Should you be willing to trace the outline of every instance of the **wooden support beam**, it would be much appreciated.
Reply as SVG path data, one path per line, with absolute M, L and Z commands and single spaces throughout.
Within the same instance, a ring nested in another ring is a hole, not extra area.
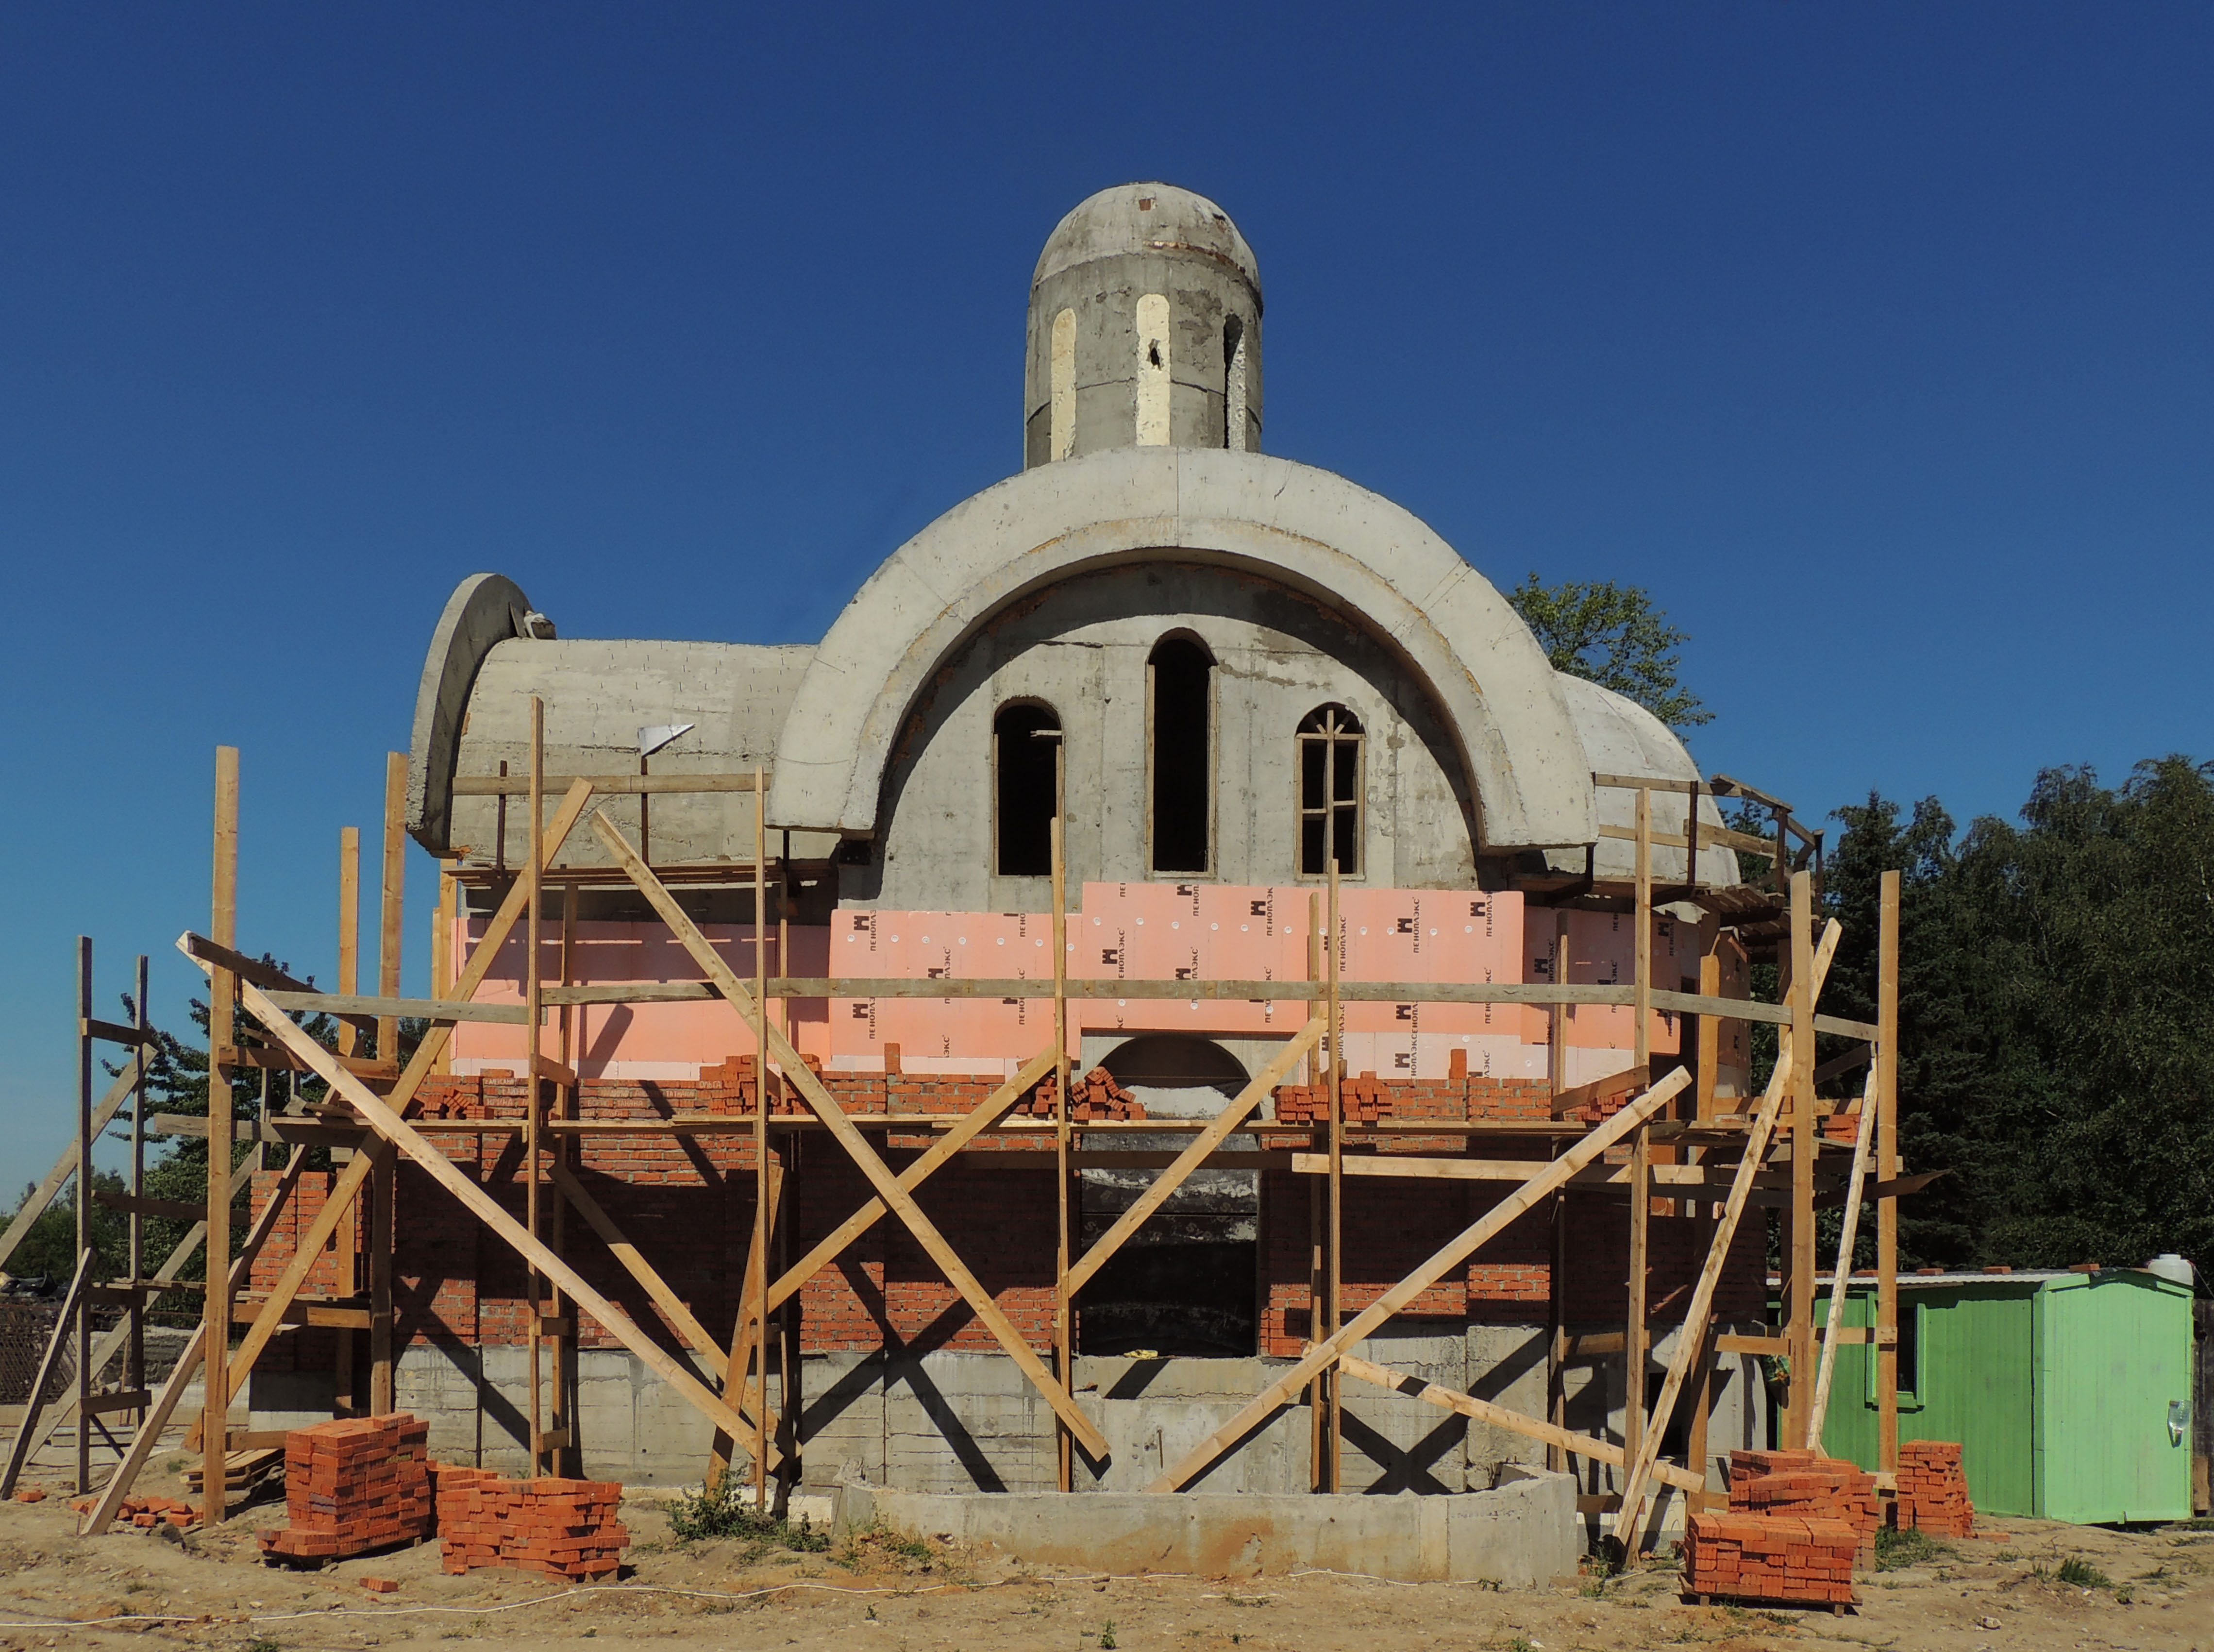
M 1834 1371 L 1836 1349 L 1839 1343 L 1848 1285 L 1851 1276 L 1863 1184 L 1877 1109 L 1875 1104 L 1875 1075 L 1872 1068 L 1864 1088 L 1862 1112 L 1843 1215 L 1837 1264 L 1834 1270 L 1808 1432 L 1814 1448 L 1820 1451 Z
M 26 1402 L 26 1416 L 15 1435 L 4 1471 L 0 1471 L 0 1499 L 11 1496 L 28 1453 L 30 1442 L 46 1392 L 63 1353 L 84 1316 L 83 1312 L 84 1292 L 96 1255 L 89 1245 L 79 1252 L 77 1263 L 46 1348 L 38 1364 Z M 76 1402 L 81 1405 L 84 1396 L 80 1392 Z
M 767 1273 L 772 1210 L 768 1183 L 767 1124 L 773 1083 L 768 1037 L 771 1019 L 767 982 L 765 786 L 757 768 L 754 789 L 755 847 L 753 858 L 755 986 L 753 995 L 757 1088 L 753 1137 L 755 1183 L 755 1230 L 749 1245 L 744 1285 L 745 1312 L 751 1315 L 760 1337 L 759 1387 L 755 1417 L 759 1421 L 751 1453 L 756 1508 L 766 1511 L 768 1452 Z M 641 799 L 640 860 L 646 856 L 645 803 Z
M 639 1284 L 703 1363 L 709 1375 L 719 1381 L 725 1379 L 726 1361 L 724 1353 L 692 1311 L 566 1166 L 555 1166 L 547 1178 L 593 1228 L 627 1272 Z
M 727 1357 L 719 1356 L 723 1391 L 755 1424 L 747 1436 L 755 1454 L 766 1452 L 765 1441 L 778 1433 L 779 1421 L 772 1411 L 753 1412 L 747 1385 L 752 1361 L 758 1353 L 766 1369 L 766 1322 L 756 1308 L 759 1293 L 746 1293 L 735 1319 Z M 774 1227 L 782 1194 L 780 1166 L 773 1166 L 768 1186 L 768 1214 L 765 1221 L 757 1210 L 742 1278 L 752 1280 L 767 1274 L 766 1255 L 756 1255 Z M 732 1436 L 718 1432 L 712 1442 L 705 1485 L 719 1485 L 729 1471 L 738 1441 Z M 783 1456 L 780 1450 L 777 1466 L 781 1466 Z
M 240 976 L 220 965 L 210 970 L 208 1106 L 208 1199 L 205 1245 L 209 1288 L 205 1295 L 204 1324 L 208 1346 L 220 1350 L 228 1339 L 232 1298 L 230 1212 L 228 1183 L 233 1160 L 231 1071 L 224 1057 L 235 1042 L 235 1002 Z M 240 780 L 238 749 L 225 746 L 217 752 L 211 939 L 220 947 L 235 948 L 235 933 Z M 232 1386 L 220 1358 L 210 1361 L 204 1386 L 203 1436 L 220 1442 L 223 1437 Z M 203 1464 L 204 1522 L 212 1528 L 228 1519 L 224 1479 L 218 1460 L 212 1468 Z
M 1403 1310 L 1423 1291 L 1636 1128 L 1659 1115 L 1690 1081 L 1689 1071 L 1679 1068 L 1654 1087 L 1571 1145 L 1559 1159 L 1533 1165 L 1534 1174 L 1520 1190 L 1503 1199 L 1325 1341 L 1315 1346 L 1233 1417 L 1151 1484 L 1149 1491 L 1179 1490 L 1286 1402 L 1314 1375 Z
M 78 1145 L 73 1137 L 46 1175 L 23 1202 L 0 1239 L 0 1265 L 3 1265 L 50 1204 L 53 1197 L 74 1174 L 78 1160 Z M 94 1112 L 95 1133 L 104 1130 L 134 1091 L 147 1058 L 134 1052 L 120 1074 L 115 1079 Z
M 1049 827 L 1049 868 L 1052 882 L 1049 942 L 1054 956 L 1054 1036 L 1056 1056 L 1055 1098 L 1056 1194 L 1055 1376 L 1063 1387 L 1073 1392 L 1073 1304 L 1078 1288 L 1072 1277 L 1075 1239 L 1072 1229 L 1072 1076 L 1067 1057 L 1068 1025 L 1067 903 L 1063 806 L 1065 803 L 1064 745 L 1055 734 L 1055 811 Z M 1073 1490 L 1073 1443 L 1066 1425 L 1056 1419 L 1056 1486 L 1063 1493 Z
M 1643 1437 L 1650 1334 L 1648 1324 L 1652 1153 L 1649 1131 L 1642 1127 L 1632 1135 L 1629 1172 L 1629 1221 L 1625 1329 L 1624 1435 L 1625 1459 L 1638 1461 Z M 1640 788 L 1636 796 L 1635 889 L 1633 909 L 1633 1068 L 1649 1074 L 1651 1061 L 1653 911 L 1651 789 Z
M 1286 1078 L 1324 1035 L 1324 1022 L 1311 1019 L 1182 1152 L 1176 1159 L 1069 1270 L 1068 1289 L 1073 1297 L 1206 1159 Z
M 1642 1503 L 1644 1481 L 1649 1477 L 1690 1368 L 1703 1347 L 1716 1292 L 1739 1221 L 1750 1198 L 1753 1178 L 1776 1125 L 1790 1080 L 1791 1033 L 1787 1032 L 1779 1046 L 1778 1057 L 1746 1141 L 1746 1145 L 1685 1314 L 1676 1349 L 1643 1433 L 1642 1448 L 1629 1465 L 1615 1536 L 1618 1543 L 1628 1547 L 1634 1536 Z M 1833 959 L 1842 931 L 1832 920 L 1802 980 L 1817 992 Z
M 244 1006 L 269 1031 L 304 1059 L 322 1064 L 320 1075 L 350 1103 L 370 1127 L 425 1171 L 499 1239 L 546 1276 L 557 1282 L 594 1319 L 716 1425 L 734 1429 L 743 1426 L 737 1413 L 523 1227 L 372 1092 L 328 1059 L 328 1055 L 249 982 L 241 988 Z
M 1547 1444 L 1550 1448 L 1587 1457 L 1618 1468 L 1624 1464 L 1624 1449 L 1613 1443 L 1568 1430 L 1479 1398 L 1425 1381 L 1421 1378 L 1344 1353 L 1338 1360 L 1339 1369 L 1358 1380 Z M 1654 1472 L 1665 1483 L 1691 1490 L 1703 1490 L 1703 1478 L 1664 1463 Z
M 154 1450 L 193 1376 L 199 1372 L 208 1340 L 208 1320 L 203 1316 L 174 1368 L 144 1414 L 127 1452 L 102 1490 L 95 1508 L 79 1527 L 80 1536 L 105 1531 Z M 295 1149 L 270 1200 L 247 1235 L 228 1276 L 230 1294 L 248 1278 L 260 1251 L 295 1190 L 307 1156 L 304 1149 Z M 186 1250 L 181 1246 L 163 1266 L 180 1265 Z M 235 1447 L 239 1432 L 226 1428 L 218 1434 Z M 208 1292 L 209 1300 L 218 1300 L 224 1292 Z M 187 1441 L 187 1451 L 197 1449 L 195 1442 Z
M 1557 1119 L 1611 1097 L 1641 1093 L 1650 1084 L 1649 1062 L 1573 1087 L 1556 1090 L 1551 1097 L 1551 1117 Z
M 521 1004 L 470 1003 L 443 999 L 417 999 L 390 995 L 345 994 L 337 993 L 269 991 L 271 1000 L 288 1011 L 382 1019 L 402 1017 L 519 1025 L 526 1024 L 526 1008 Z
M 1031 1059 L 1015 1075 L 933 1141 L 924 1153 L 899 1173 L 899 1187 L 910 1193 L 962 1150 L 975 1136 L 1000 1123 L 1005 1114 L 1022 1099 L 1057 1064 L 1058 1053 L 1050 1047 Z M 768 1293 L 768 1310 L 773 1313 L 863 1233 L 889 1213 L 883 1199 L 872 1197 L 779 1277 Z
M 595 792 L 605 795 L 756 792 L 758 770 L 730 774 L 648 774 L 543 777 L 545 787 L 565 789 L 577 784 L 588 784 Z M 454 777 L 450 793 L 455 796 L 522 796 L 530 790 L 528 775 L 476 775 Z
M 1037 1356 L 978 1281 L 779 1031 L 770 1026 L 770 1053 L 784 1064 L 786 1076 L 914 1238 L 1094 1459 L 1104 1460 L 1109 1453 L 1105 1439 Z M 594 830 L 710 980 L 743 1017 L 752 1019 L 754 1002 L 750 990 L 738 979 L 604 812 L 593 815 Z
M 324 1205 L 299 1241 L 294 1257 L 229 1362 L 228 1381 L 241 1384 L 274 1331 L 282 1312 L 296 1294 L 334 1233 L 344 1208 L 374 1172 L 376 1159 L 389 1154 L 391 1148 L 378 1141 L 360 1153 L 342 1170 Z M 519 878 L 487 927 L 485 936 L 455 986 L 456 997 L 471 998 L 493 967 L 499 950 L 522 915 L 527 892 Z M 426 1031 L 388 1099 L 391 1111 L 404 1116 L 421 1084 L 435 1069 L 451 1037 L 451 1025 L 435 1022 Z M 590 799 L 590 790 L 580 784 L 571 788 L 544 834 L 546 860 L 557 855 Z M 180 939 L 178 947 L 205 969 L 206 941 L 189 933 Z M 331 1063 L 329 1054 L 316 1046 L 317 1059 Z M 240 970 L 237 977 L 261 989 L 259 984 Z M 260 1000 L 274 1012 L 278 1007 L 264 995 Z M 284 1017 L 288 1034 L 298 1030 Z M 357 1091 L 362 1087 L 348 1075 L 348 1081 Z M 228 1327 L 228 1313 L 217 1324 Z
M 1787 1334 L 1794 1343 L 1789 1378 L 1786 1443 L 1801 1449 L 1813 1447 L 1808 1435 L 1815 1352 L 1813 1329 L 1813 1300 L 1817 1265 L 1813 1176 L 1820 1133 L 1813 1106 L 1814 1007 L 1820 984 L 1813 972 L 1813 928 L 1811 872 L 1794 872 L 1790 886 L 1790 953 L 1792 970 L 1789 998 L 1793 1039 L 1789 1081 L 1792 1115 L 1792 1193 L 1786 1263 Z M 1783 1065 L 1779 1041 L 1778 1065 Z
M 1897 1127 L 1899 1020 L 1899 951 L 1902 880 L 1898 870 L 1881 872 L 1880 882 L 1878 964 L 1878 1035 L 1874 1068 L 1877 1132 L 1877 1242 L 1876 1382 L 1878 1412 L 1877 1469 L 1895 1475 L 1899 1459 L 1898 1401 L 1898 1191 L 1901 1191 Z

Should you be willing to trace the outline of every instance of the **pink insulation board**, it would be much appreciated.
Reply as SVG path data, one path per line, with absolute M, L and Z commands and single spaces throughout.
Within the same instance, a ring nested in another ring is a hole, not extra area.
M 780 969 L 770 940 L 770 973 L 813 976 L 1028 980 L 1041 982 L 1040 996 L 1003 999 L 872 998 L 793 1002 L 798 1047 L 833 1070 L 882 1072 L 890 1044 L 909 1072 L 1006 1073 L 1052 1036 L 1050 918 L 1039 915 L 878 910 L 839 912 L 827 928 L 792 928 L 790 966 Z M 1310 887 L 1093 883 L 1069 918 L 1068 972 L 1072 980 L 1306 980 Z M 1428 982 L 1550 981 L 1552 919 L 1526 942 L 1523 900 L 1518 893 L 1356 888 L 1342 889 L 1338 962 L 1344 981 Z M 1516 1006 L 1359 1001 L 1345 1007 L 1348 1068 L 1387 1078 L 1444 1078 L 1457 1049 L 1472 1074 L 1542 1078 L 1548 1028 L 1544 1010 Z M 714 1002 L 580 1006 L 579 1069 L 587 1077 L 680 1078 L 754 1047 L 750 1031 L 726 1004 Z M 1178 1032 L 1221 1037 L 1288 1037 L 1308 1013 L 1302 1000 L 1073 1000 L 1072 1042 L 1086 1033 Z M 650 922 L 580 924 L 571 975 L 579 982 L 698 980 L 697 969 L 662 925 Z M 1607 914 L 1571 914 L 1568 978 L 1573 982 L 1628 981 L 1632 969 L 1629 920 Z M 1627 1065 L 1632 1013 L 1628 1008 L 1581 1006 L 1570 1013 L 1571 1081 L 1580 1082 Z M 526 1047 L 521 1029 L 465 1023 L 454 1042 L 457 1072 L 520 1064 Z M 1696 937 L 1665 918 L 1656 921 L 1654 980 L 1666 987 L 1696 971 Z M 708 939 L 743 979 L 755 971 L 749 927 L 705 926 Z M 523 941 L 511 939 L 480 999 L 519 1002 Z M 1654 1048 L 1675 1048 L 1674 1017 L 1655 1016 Z M 549 937 L 541 961 L 547 980 L 560 978 L 560 942 Z

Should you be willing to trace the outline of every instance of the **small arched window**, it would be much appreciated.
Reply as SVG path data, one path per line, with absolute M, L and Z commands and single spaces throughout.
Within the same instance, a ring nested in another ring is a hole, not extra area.
M 1205 873 L 1210 870 L 1212 785 L 1212 658 L 1203 647 L 1186 637 L 1171 637 L 1156 646 L 1148 660 L 1149 786 L 1150 866 L 1156 872 Z
M 1046 876 L 1051 873 L 1051 822 L 1060 809 L 1061 729 L 1057 714 L 1049 707 L 1032 701 L 1003 705 L 994 719 L 994 866 L 1001 876 Z
M 1298 731 L 1299 871 L 1301 876 L 1325 876 L 1334 860 L 1341 876 L 1360 876 L 1362 834 L 1363 732 L 1358 719 L 1342 706 L 1333 703 L 1317 708 L 1300 722 Z

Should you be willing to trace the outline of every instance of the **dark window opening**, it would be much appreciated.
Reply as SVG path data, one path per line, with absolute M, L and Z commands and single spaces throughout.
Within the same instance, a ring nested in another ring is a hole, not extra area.
M 994 730 L 995 869 L 1002 876 L 1046 876 L 1051 872 L 1051 823 L 1059 808 L 1061 725 L 1051 708 L 1030 702 L 1004 706 L 994 717 Z
M 1086 1284 L 1077 1302 L 1076 1351 L 1086 1355 L 1157 1354 L 1163 1356 L 1250 1358 L 1258 1351 L 1259 1177 L 1252 1171 L 1202 1170 L 1193 1173 Z M 1153 1117 L 1210 1117 L 1243 1088 L 1249 1077 L 1242 1066 L 1211 1040 L 1156 1033 L 1128 1040 L 1101 1063 L 1123 1086 L 1139 1091 Z M 1152 1184 L 1159 1172 L 1087 1167 L 1078 1172 L 1079 1249 L 1090 1249 Z M 1190 1141 L 1189 1135 L 1136 1132 L 1115 1137 L 1117 1147 L 1174 1152 Z M 1259 1146 L 1251 1135 L 1233 1135 L 1224 1144 L 1233 1152 Z
M 1202 647 L 1189 639 L 1171 639 L 1159 644 L 1149 658 L 1151 738 L 1151 867 L 1157 872 L 1207 872 L 1210 865 L 1212 775 L 1212 659 Z
M 1920 1317 L 1917 1305 L 1911 1297 L 1899 1302 L 1896 1355 L 1896 1391 L 1901 1395 L 1914 1396 L 1919 1392 L 1919 1341 Z
M 1302 876 L 1325 876 L 1334 860 L 1341 876 L 1359 876 L 1361 865 L 1363 735 L 1360 722 L 1342 707 L 1332 703 L 1317 709 L 1302 720 L 1298 730 L 1300 872 Z

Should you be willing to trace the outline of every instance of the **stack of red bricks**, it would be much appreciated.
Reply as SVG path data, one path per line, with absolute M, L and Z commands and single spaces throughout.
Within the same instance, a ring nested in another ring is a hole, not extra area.
M 1740 1451 L 1730 1453 L 1729 1496 L 1732 1513 L 1829 1520 L 1842 1522 L 1855 1533 L 1856 1548 L 1863 1560 L 1873 1560 L 1875 1534 L 1882 1515 L 1874 1477 L 1850 1461 L 1828 1458 L 1810 1450 Z
M 482 1470 L 441 1467 L 437 1478 L 437 1516 L 444 1572 L 456 1576 L 482 1568 L 505 1567 L 573 1580 L 608 1578 L 618 1572 L 629 1533 L 617 1517 L 621 1491 L 620 1484 L 548 1478 L 517 1481 Z
M 261 1552 L 271 1558 L 319 1561 L 349 1557 L 426 1537 L 431 1530 L 432 1496 L 425 1451 L 427 1423 L 403 1412 L 382 1416 L 340 1420 L 288 1432 L 286 1438 L 287 1527 L 259 1533 Z
M 1394 1115 L 1394 1086 L 1366 1071 L 1357 1077 L 1340 1080 L 1341 1105 L 1344 1120 L 1349 1123 L 1373 1123 Z M 1287 1085 L 1273 1092 L 1275 1120 L 1289 1123 L 1326 1123 L 1329 1117 L 1329 1092 L 1326 1086 L 1298 1086 Z
M 1147 1117 L 1145 1107 L 1104 1068 L 1094 1068 L 1089 1074 L 1072 1082 L 1072 1120 L 1081 1123 L 1128 1119 L 1143 1120 Z M 1018 1111 L 1035 1117 L 1054 1117 L 1058 1088 L 1054 1075 L 1049 1075 L 1040 1082 Z
M 1972 1533 L 1974 1512 L 1966 1482 L 1960 1443 L 1923 1441 L 1901 1443 L 1898 1476 L 1898 1520 L 1901 1529 L 1918 1529 L 1944 1536 L 1965 1538 Z
M 1853 1527 L 1841 1520 L 1741 1513 L 1695 1511 L 1687 1516 L 1684 1555 L 1687 1594 L 1790 1604 L 1844 1606 L 1858 1601 L 1852 1582 L 1858 1539 Z
M 703 1111 L 749 1116 L 756 1111 L 760 1087 L 755 1055 L 749 1054 L 732 1055 L 719 1065 L 701 1068 L 695 1094 Z M 770 1074 L 770 1115 L 795 1115 L 812 1112 L 789 1080 L 780 1074 Z M 808 1055 L 802 1058 L 811 1074 L 820 1080 L 823 1065 L 818 1056 Z

